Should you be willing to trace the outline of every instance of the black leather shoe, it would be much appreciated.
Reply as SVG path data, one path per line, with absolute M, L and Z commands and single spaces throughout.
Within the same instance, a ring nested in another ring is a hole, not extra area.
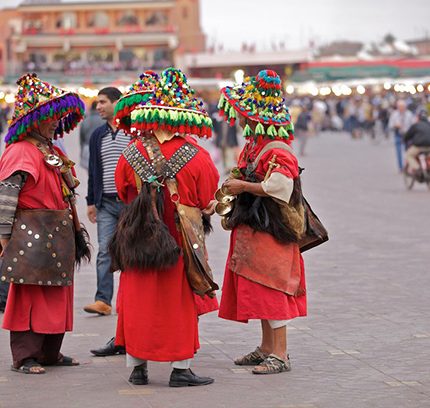
M 201 386 L 210 384 L 214 382 L 214 379 L 207 377 L 200 377 L 196 375 L 189 369 L 173 369 L 170 377 L 169 386 L 174 387 Z
M 129 382 L 130 382 L 135 385 L 147 385 L 148 383 L 148 377 L 147 362 L 144 363 L 138 366 L 135 366 L 129 378 Z
M 125 347 L 121 346 L 115 346 L 115 337 L 114 337 L 110 339 L 106 345 L 98 349 L 94 350 L 90 350 L 91 353 L 96 356 L 100 357 L 111 356 L 119 354 L 126 354 Z

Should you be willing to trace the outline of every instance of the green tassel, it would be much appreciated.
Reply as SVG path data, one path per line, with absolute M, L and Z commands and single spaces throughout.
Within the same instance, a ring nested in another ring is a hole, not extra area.
M 284 127 L 280 127 L 278 130 L 278 135 L 279 137 L 288 139 L 289 137 L 289 135 L 287 131 Z
M 201 116 L 202 122 L 202 126 L 206 127 L 210 127 L 212 128 L 213 124 L 212 126 L 212 121 L 209 117 L 203 116 L 202 118 Z
M 270 125 L 268 129 L 267 130 L 267 135 L 268 135 L 273 138 L 274 138 L 279 135 L 278 134 L 274 125 Z
M 201 115 L 197 114 L 192 116 L 194 116 L 194 122 L 196 126 L 201 126 L 202 124 L 202 119 Z
M 247 124 L 246 124 L 243 130 L 243 136 L 246 137 L 252 136 L 253 133 L 251 127 Z
M 255 130 L 255 134 L 258 135 L 265 135 L 265 130 L 263 125 L 259 122 L 256 127 Z
M 159 112 L 160 120 L 164 122 L 165 122 L 167 118 L 167 112 L 163 109 L 161 109 L 159 110 L 160 114 Z
M 178 119 L 178 111 L 174 110 L 169 110 L 169 119 L 170 123 L 175 123 Z
M 236 113 L 236 111 L 233 106 L 230 106 L 229 112 L 228 115 L 229 119 L 235 118 L 233 119 L 236 119 L 237 118 Z
M 217 106 L 219 110 L 220 109 L 223 109 L 224 105 L 226 100 L 224 95 L 222 92 Z

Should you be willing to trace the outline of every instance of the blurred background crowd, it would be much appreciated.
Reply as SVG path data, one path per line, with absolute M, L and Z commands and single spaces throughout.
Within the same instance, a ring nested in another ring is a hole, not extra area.
M 41 78 L 64 88 L 77 91 L 87 104 L 87 117 L 80 130 L 81 160 L 85 168 L 88 157 L 88 140 L 92 130 L 101 123 L 94 104 L 98 90 L 106 86 L 116 86 L 124 93 L 142 71 L 149 69 L 159 70 L 174 65 L 187 74 L 191 86 L 203 97 L 213 120 L 215 137 L 210 149 L 215 158 L 227 169 L 232 166 L 243 141 L 237 128 L 227 126 L 218 115 L 216 105 L 220 87 L 236 82 L 265 68 L 273 69 L 279 73 L 285 85 L 285 95 L 296 130 L 296 149 L 300 155 L 306 155 L 308 142 L 324 132 L 339 132 L 352 139 L 369 138 L 376 143 L 394 137 L 394 129 L 390 124 L 390 118 L 396 110 L 398 101 L 402 100 L 414 117 L 421 111 L 430 112 L 430 41 L 422 1 L 412 0 L 407 10 L 414 15 L 414 24 L 394 26 L 388 22 L 401 18 L 402 9 L 394 7 L 385 10 L 387 21 L 378 19 L 378 5 L 366 0 L 355 10 L 357 19 L 367 18 L 367 31 L 355 32 L 347 20 L 351 10 L 342 1 L 334 0 L 332 7 L 326 7 L 314 0 L 304 0 L 300 5 L 289 5 L 289 14 L 298 16 L 286 23 L 282 13 L 271 13 L 270 9 L 285 7 L 282 0 L 270 0 L 271 7 L 260 11 L 253 21 L 251 12 L 246 21 L 239 20 L 241 13 L 251 3 L 244 0 L 213 2 L 209 0 L 98 1 L 80 0 L 3 0 L 0 11 L 0 131 L 4 131 L 13 106 L 16 79 L 27 71 L 36 71 Z M 257 30 L 258 19 L 267 18 L 273 23 Z M 222 17 L 223 27 L 218 26 Z M 332 14 L 336 9 L 340 16 Z

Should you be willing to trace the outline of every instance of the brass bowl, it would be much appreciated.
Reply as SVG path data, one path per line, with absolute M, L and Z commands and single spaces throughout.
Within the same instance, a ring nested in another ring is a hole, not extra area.
M 236 198 L 235 196 L 228 193 L 226 191 L 224 187 L 222 187 L 216 191 L 215 196 L 216 201 L 220 202 L 221 203 L 227 203 L 231 202 Z
M 218 202 L 215 206 L 215 211 L 218 215 L 223 216 L 224 216 L 230 213 L 233 209 L 233 203 L 231 202 Z

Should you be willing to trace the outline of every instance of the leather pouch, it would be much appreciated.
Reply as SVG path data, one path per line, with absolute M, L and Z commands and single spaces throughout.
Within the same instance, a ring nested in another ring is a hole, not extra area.
M 50 286 L 65 286 L 72 285 L 73 281 L 75 256 L 75 241 L 72 215 L 69 210 L 50 210 L 46 209 L 26 210 L 18 209 L 15 216 L 15 220 L 12 230 L 11 238 L 4 252 L 0 268 L 0 280 L 20 284 L 26 284 Z

